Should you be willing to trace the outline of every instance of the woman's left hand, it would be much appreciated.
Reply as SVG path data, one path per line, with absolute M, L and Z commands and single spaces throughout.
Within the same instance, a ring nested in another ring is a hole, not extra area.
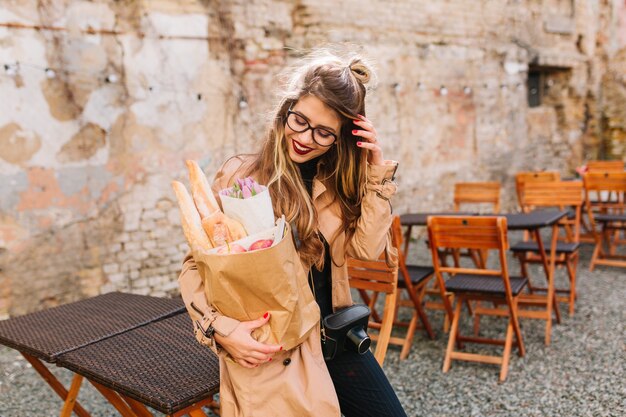
M 353 135 L 363 139 L 357 142 L 357 146 L 368 150 L 368 156 L 367 160 L 372 165 L 384 165 L 383 152 L 377 140 L 377 132 L 370 120 L 363 116 L 359 115 L 359 119 L 353 120 L 353 123 L 362 129 L 355 129 L 352 131 Z

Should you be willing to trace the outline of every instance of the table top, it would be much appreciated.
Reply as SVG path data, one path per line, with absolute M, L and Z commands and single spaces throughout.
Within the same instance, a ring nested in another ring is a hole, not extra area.
M 218 392 L 219 388 L 219 365 L 217 356 L 208 348 L 198 343 L 194 337 L 191 319 L 187 314 L 180 314 L 175 316 L 145 325 L 59 356 L 56 364 L 69 369 L 105 386 L 139 401 L 161 412 L 170 415 Z
M 557 222 L 562 218 L 568 214 L 568 211 L 546 210 L 536 210 L 530 213 L 483 214 L 490 216 L 502 216 L 507 218 L 507 230 L 530 230 L 550 226 Z M 408 213 L 400 216 L 401 224 L 411 226 L 426 226 L 428 216 L 464 216 L 483 215 L 474 213 L 444 212 L 418 212 L 416 213 Z
M 155 321 L 176 314 L 180 314 L 186 310 L 181 299 L 170 299 L 114 292 L 6 320 L 0 321 L 0 343 L 48 362 L 54 362 L 59 355 Z

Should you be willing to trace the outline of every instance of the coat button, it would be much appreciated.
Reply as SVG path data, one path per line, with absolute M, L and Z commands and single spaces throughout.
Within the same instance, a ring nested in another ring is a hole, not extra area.
M 291 362 L 291 359 L 290 358 L 286 358 L 285 360 L 284 358 L 283 364 L 284 366 L 288 366 Z

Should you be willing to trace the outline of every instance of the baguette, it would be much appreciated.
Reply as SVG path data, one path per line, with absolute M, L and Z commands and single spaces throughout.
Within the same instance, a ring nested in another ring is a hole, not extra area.
M 213 246 L 202 226 L 202 222 L 199 214 L 195 206 L 192 198 L 183 184 L 177 181 L 172 181 L 172 185 L 178 202 L 181 214 L 181 221 L 185 236 L 192 250 L 212 248 Z
M 217 210 L 208 216 L 202 219 L 201 223 L 204 230 L 209 237 L 214 247 L 217 247 L 240 239 L 248 235 L 240 222 L 230 218 L 220 211 Z
M 209 216 L 217 210 L 221 210 L 217 202 L 206 177 L 203 171 L 195 160 L 186 160 L 185 162 L 188 168 L 191 187 L 191 192 L 196 206 L 201 218 L 203 219 Z

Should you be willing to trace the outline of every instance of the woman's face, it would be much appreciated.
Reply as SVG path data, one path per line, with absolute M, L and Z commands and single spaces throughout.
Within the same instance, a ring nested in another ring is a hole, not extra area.
M 338 114 L 319 99 L 311 94 L 300 98 L 291 108 L 292 112 L 297 113 L 291 116 L 290 121 L 292 128 L 285 122 L 285 138 L 287 142 L 289 155 L 293 162 L 298 163 L 303 163 L 324 154 L 335 145 L 324 147 L 315 142 L 313 138 L 313 128 L 319 128 L 317 134 L 322 135 L 333 134 L 338 138 L 340 133 L 341 122 Z M 308 123 L 312 128 L 299 133 L 293 129 L 300 130 L 306 129 Z

